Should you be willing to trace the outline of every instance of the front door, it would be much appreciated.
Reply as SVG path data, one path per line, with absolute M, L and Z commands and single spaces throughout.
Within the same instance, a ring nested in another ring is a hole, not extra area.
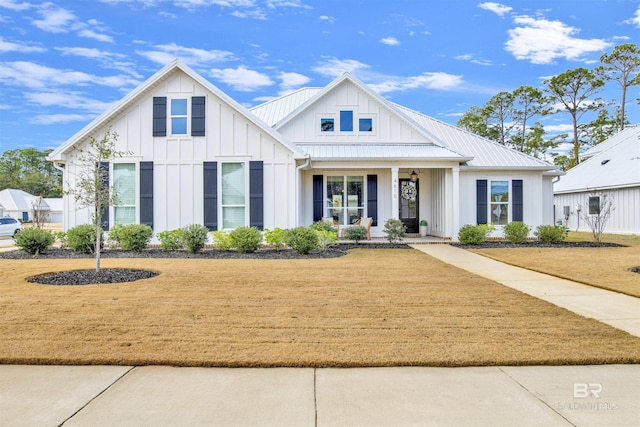
M 413 182 L 409 179 L 399 179 L 400 187 L 399 219 L 402 221 L 406 228 L 407 233 L 419 233 L 418 191 L 418 182 Z

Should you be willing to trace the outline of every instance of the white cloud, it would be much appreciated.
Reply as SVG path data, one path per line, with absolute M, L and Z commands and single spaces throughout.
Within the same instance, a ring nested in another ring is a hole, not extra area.
M 83 114 L 44 114 L 40 115 L 36 115 L 31 118 L 29 122 L 33 124 L 43 125 L 60 124 L 85 121 L 89 120 L 95 117 L 95 115 Z
M 509 39 L 505 45 L 505 49 L 517 59 L 522 60 L 528 60 L 535 64 L 547 64 L 552 63 L 558 58 L 563 58 L 569 60 L 581 60 L 584 54 L 592 52 L 600 52 L 611 46 L 611 43 L 600 39 L 580 39 L 573 36 L 580 31 L 559 21 L 551 21 L 544 19 L 539 19 L 528 16 L 518 16 L 513 19 L 516 27 L 508 31 Z
M 110 102 L 105 102 L 91 99 L 81 92 L 67 91 L 48 91 L 44 92 L 31 92 L 25 93 L 25 98 L 29 103 L 45 106 L 53 106 L 72 109 L 79 109 L 93 113 L 101 113 L 108 109 L 113 104 Z
M 33 7 L 33 5 L 29 3 L 25 2 L 19 2 L 12 0 L 0 0 L 0 7 L 1 7 L 15 11 L 22 11 L 27 10 Z
M 640 6 L 636 11 L 634 17 L 629 19 L 629 20 L 624 21 L 624 23 L 635 25 L 636 27 L 640 28 Z
M 551 133 L 569 133 L 573 132 L 573 125 L 571 124 L 560 124 L 558 125 L 545 125 L 544 128 L 546 132 Z
M 44 31 L 54 33 L 64 33 L 69 31 L 71 24 L 75 22 L 76 18 L 74 14 L 67 10 L 49 3 L 45 3 L 37 13 L 44 19 L 37 19 L 32 21 L 32 24 Z
M 491 60 L 481 59 L 476 58 L 471 54 L 462 54 L 464 55 L 459 55 L 455 56 L 455 59 L 459 60 L 468 61 L 475 64 L 485 66 L 490 66 L 494 64 Z
M 387 38 L 382 38 L 380 41 L 381 43 L 392 46 L 396 46 L 400 45 L 400 41 L 394 37 L 385 37 Z
M 501 17 L 505 17 L 503 16 L 509 12 L 514 9 L 512 8 L 498 3 L 492 2 L 486 2 L 479 4 L 478 7 L 492 12 L 495 13 Z
M 319 19 L 322 21 L 333 24 L 336 21 L 334 17 L 325 15 L 321 15 Z
M 0 36 L 0 53 L 9 52 L 32 53 L 46 52 L 45 48 L 35 46 L 31 46 L 24 44 L 20 43 L 16 43 L 5 41 Z
M 462 76 L 449 74 L 444 72 L 426 72 L 418 76 L 400 77 L 389 77 L 385 80 L 378 83 L 372 83 L 368 86 L 379 94 L 417 89 L 450 90 L 460 86 L 463 82 Z
M 235 69 L 228 68 L 224 69 L 210 69 L 210 75 L 235 89 L 235 90 L 248 92 L 253 91 L 259 88 L 273 85 L 275 83 L 266 75 L 246 68 L 242 66 L 240 66 Z
M 207 50 L 196 48 L 190 48 L 177 45 L 174 42 L 169 44 L 159 45 L 153 46 L 158 50 L 146 51 L 135 51 L 140 55 L 154 62 L 165 65 L 174 59 L 179 58 L 189 65 L 196 66 L 226 61 L 234 58 L 232 52 L 217 50 Z
M 324 63 L 313 68 L 314 71 L 324 76 L 332 77 L 336 77 L 346 72 L 352 73 L 358 70 L 369 69 L 369 65 L 363 63 L 353 59 L 341 60 L 334 57 L 332 58 L 328 58 Z
M 18 61 L 16 62 L 10 62 L 0 63 L 0 82 L 9 82 L 7 83 L 32 88 L 47 88 L 70 85 L 86 86 L 94 84 L 111 87 L 130 87 L 139 83 L 138 81 L 127 76 L 110 76 L 104 77 L 76 71 L 57 69 L 36 64 L 31 62 Z
M 114 41 L 112 37 L 104 34 L 101 34 L 89 29 L 83 29 L 78 32 L 79 37 L 89 38 L 104 42 L 113 43 Z
M 281 82 L 280 86 L 284 91 L 288 91 L 299 87 L 308 83 L 311 79 L 308 77 L 298 73 L 290 72 L 281 72 L 278 77 L 280 78 Z

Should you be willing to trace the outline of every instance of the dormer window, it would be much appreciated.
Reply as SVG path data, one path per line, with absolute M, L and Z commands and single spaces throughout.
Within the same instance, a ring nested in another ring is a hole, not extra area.
M 342 110 L 344 111 L 340 111 L 340 131 L 343 132 L 349 132 L 353 131 L 353 111 L 349 110 Z
M 373 130 L 373 123 L 371 118 L 360 118 L 359 121 L 359 131 L 362 132 L 372 132 Z
M 321 121 L 321 131 L 324 132 L 333 132 L 334 130 L 334 119 L 332 118 L 322 118 Z

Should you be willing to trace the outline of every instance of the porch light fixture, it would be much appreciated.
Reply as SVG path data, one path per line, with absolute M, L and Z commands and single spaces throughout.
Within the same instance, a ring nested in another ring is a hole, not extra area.
M 418 177 L 418 173 L 414 172 L 416 171 L 414 169 L 410 175 L 411 182 L 415 183 L 417 181 Z

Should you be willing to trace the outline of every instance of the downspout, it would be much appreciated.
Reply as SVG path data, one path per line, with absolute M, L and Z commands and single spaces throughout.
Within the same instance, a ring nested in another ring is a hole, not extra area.
M 304 169 L 309 167 L 311 163 L 311 157 L 308 153 L 305 158 L 305 162 L 302 164 L 296 167 L 296 204 L 295 202 L 296 210 L 296 224 L 295 222 L 296 227 L 300 225 L 301 221 L 300 217 L 301 199 L 301 171 Z
M 66 223 L 68 215 L 65 215 L 65 196 L 64 192 L 65 172 L 65 168 L 66 164 L 58 161 L 53 161 L 53 166 L 62 173 L 62 178 L 61 183 L 62 187 L 63 207 L 63 217 L 62 228 L 65 232 L 68 228 L 68 224 Z

